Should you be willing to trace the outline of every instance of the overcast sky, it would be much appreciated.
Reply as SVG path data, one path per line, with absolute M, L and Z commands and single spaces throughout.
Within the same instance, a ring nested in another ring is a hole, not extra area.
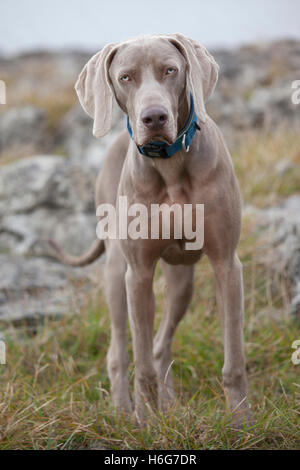
M 0 0 L 0 51 L 10 53 L 43 48 L 71 48 L 96 49 L 108 42 L 115 42 L 142 34 L 182 32 L 210 47 L 219 46 L 230 47 L 253 41 L 285 37 L 300 37 L 300 0 L 127 0 Z

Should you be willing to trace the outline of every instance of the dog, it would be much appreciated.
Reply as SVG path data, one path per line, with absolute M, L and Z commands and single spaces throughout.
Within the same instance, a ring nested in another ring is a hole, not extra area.
M 134 388 L 134 412 L 139 423 L 146 422 L 149 407 L 165 410 L 175 398 L 171 369 L 171 346 L 174 333 L 191 300 L 193 289 L 194 264 L 204 255 L 208 257 L 216 278 L 217 300 L 223 332 L 224 348 L 224 365 L 222 371 L 225 393 L 237 426 L 251 421 L 251 414 L 248 402 L 243 339 L 243 291 L 242 266 L 236 252 L 241 230 L 241 205 L 239 189 L 230 156 L 222 135 L 216 124 L 207 114 L 205 105 L 215 88 L 218 77 L 218 65 L 205 47 L 181 34 L 146 36 L 116 44 L 109 44 L 91 58 L 82 71 L 75 86 L 82 107 L 93 119 L 93 135 L 103 137 L 111 129 L 113 99 L 127 116 L 127 127 L 110 147 L 96 182 L 96 206 L 109 203 L 118 209 L 120 197 L 126 196 L 129 204 L 143 204 L 147 209 L 153 204 L 163 204 L 166 209 L 173 204 L 204 204 L 204 244 L 197 250 L 186 249 L 184 238 L 130 239 L 98 239 L 87 253 L 78 257 L 65 253 L 53 242 L 56 254 L 61 261 L 76 266 L 87 265 L 106 252 L 106 295 L 111 317 L 111 341 L 107 357 L 107 363 L 114 406 L 128 413 L 132 412 L 133 406 L 129 391 L 127 342 L 126 331 L 128 313 L 132 337 L 135 369 Z M 153 277 L 156 264 L 159 260 L 166 283 L 167 309 L 154 338 L 154 326 L 155 302 L 153 290 Z

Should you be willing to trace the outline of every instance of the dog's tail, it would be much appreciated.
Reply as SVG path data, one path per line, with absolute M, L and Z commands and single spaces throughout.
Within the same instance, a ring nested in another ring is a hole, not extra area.
M 57 244 L 58 243 L 51 238 L 48 242 L 54 251 L 54 257 L 63 263 L 71 266 L 80 267 L 90 264 L 102 255 L 105 249 L 104 241 L 97 239 L 88 251 L 82 255 L 76 256 L 70 254 L 63 251 L 61 247 Z

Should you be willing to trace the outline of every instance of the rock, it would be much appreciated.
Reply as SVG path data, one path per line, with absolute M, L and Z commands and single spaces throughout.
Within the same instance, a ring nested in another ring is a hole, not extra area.
M 47 129 L 47 119 L 45 110 L 31 106 L 24 107 L 17 107 L 9 110 L 1 116 L 0 123 L 0 151 L 10 148 L 27 147 L 34 149 L 45 149 L 50 137 L 49 137 Z
M 290 287 L 291 299 L 290 313 L 295 314 L 300 314 L 300 195 L 293 195 L 283 202 L 281 206 L 267 209 L 260 211 L 259 222 L 261 227 L 268 231 L 269 242 L 273 249 L 267 261 L 276 276 L 282 276 L 287 280 Z
M 209 112 L 213 117 L 213 118 L 223 130 L 227 128 L 242 129 L 252 127 L 254 123 L 254 119 L 257 119 L 257 116 L 254 117 L 254 113 L 250 114 L 247 109 L 246 103 L 238 96 L 231 97 L 226 99 L 219 93 L 212 99 L 208 106 Z
M 291 160 L 284 158 L 283 158 L 276 163 L 275 168 L 276 173 L 280 176 L 281 176 L 294 169 L 295 169 L 295 165 Z
M 72 165 L 65 158 L 56 156 L 37 156 L 24 159 L 15 163 L 4 166 L 0 171 L 0 217 L 8 214 L 17 213 L 26 213 L 32 211 L 38 207 L 61 208 L 67 208 L 79 212 L 84 211 L 91 212 L 95 212 L 94 203 L 94 191 L 93 189 L 96 176 L 96 172 L 89 171 L 85 168 Z
M 40 208 L 28 214 L 23 214 L 7 215 L 0 220 L 0 253 L 15 253 L 21 255 L 42 255 L 49 252 L 49 248 L 43 240 L 51 238 L 55 239 L 62 248 L 74 254 L 79 254 L 85 251 L 92 243 L 96 236 L 96 227 L 97 219 L 95 215 L 78 212 L 72 213 L 64 209 L 59 210 Z
M 99 282 L 99 276 L 97 266 L 78 269 L 66 267 L 59 263 L 45 258 L 26 258 L 19 256 L 12 256 L 0 255 L 1 274 L 0 285 L 0 321 L 19 323 L 24 320 L 36 321 L 45 316 L 59 316 L 71 311 L 75 313 L 79 311 L 81 302 L 86 301 L 88 291 Z M 80 280 L 83 285 L 82 289 L 77 284 Z
M 213 55 L 220 68 L 220 76 L 230 80 L 234 79 L 240 75 L 241 71 L 241 65 L 234 51 L 222 49 L 212 51 L 212 55 Z
M 69 160 L 62 157 L 52 156 L 38 156 L 25 159 L 0 168 L 0 254 L 1 277 L 0 282 L 0 321 L 12 321 L 17 324 L 23 319 L 34 321 L 45 316 L 56 316 L 64 314 L 71 310 L 77 311 L 80 304 L 78 298 L 79 292 L 83 300 L 86 299 L 86 289 L 98 283 L 96 266 L 77 269 L 67 267 L 49 258 L 51 251 L 45 239 L 54 238 L 66 250 L 74 254 L 80 254 L 90 247 L 96 236 L 95 230 L 97 221 L 94 205 L 94 181 L 96 173 L 71 164 Z M 84 283 L 84 289 L 73 288 L 73 281 Z
M 68 209 L 78 213 L 85 212 L 95 213 L 94 192 L 95 181 L 98 173 L 99 168 L 95 172 L 82 163 L 79 165 L 67 159 L 64 163 L 56 168 L 51 177 L 48 184 L 44 189 L 48 207 Z
M 0 173 L 0 216 L 15 213 L 25 213 L 49 202 L 49 187 L 53 180 L 54 175 L 58 168 L 62 166 L 64 161 L 63 157 L 43 156 L 34 156 L 36 157 L 27 158 L 1 168 Z
M 291 302 L 290 313 L 293 315 L 298 315 L 300 311 L 300 286 L 298 285 L 296 292 L 292 298 Z
M 1 274 L 0 285 L 0 292 L 6 293 L 7 295 L 12 294 L 19 297 L 21 292 L 34 291 L 41 289 L 52 290 L 67 286 L 66 272 L 62 264 L 42 258 L 24 258 L 20 256 L 12 256 L 0 255 Z
M 6 297 L 4 293 L 0 293 L 0 305 L 4 304 L 6 301 Z
M 13 301 L 0 306 L 0 323 L 13 324 L 15 327 L 26 323 L 26 326 L 38 324 L 46 318 L 57 319 L 67 314 L 67 312 L 71 310 L 71 304 L 65 296 L 60 299 L 56 299 L 53 295 L 50 299 L 48 295 L 41 295 L 38 297 L 28 297 L 22 300 Z
M 60 141 L 66 150 L 67 154 L 76 159 L 82 159 L 84 162 L 85 153 L 88 147 L 96 143 L 97 141 L 92 135 L 93 121 L 83 110 L 80 104 L 78 104 L 70 110 L 62 119 L 60 123 Z M 101 151 L 101 144 L 100 149 Z
M 280 124 L 284 121 L 298 123 L 300 122 L 299 109 L 292 101 L 292 90 L 291 85 L 294 78 L 292 76 L 276 80 L 270 87 L 257 87 L 253 92 L 251 97 L 248 102 L 248 106 L 250 113 L 262 115 L 262 123 L 270 127 L 274 127 Z
M 78 104 L 65 115 L 61 121 L 60 128 L 60 143 L 65 149 L 67 154 L 71 156 L 73 163 L 82 166 L 89 167 L 98 171 L 108 148 L 111 144 L 113 140 L 125 126 L 125 119 L 123 114 L 117 105 L 114 106 L 113 113 L 112 128 L 109 134 L 97 140 L 92 134 L 93 124 L 93 120 L 83 111 L 82 107 Z

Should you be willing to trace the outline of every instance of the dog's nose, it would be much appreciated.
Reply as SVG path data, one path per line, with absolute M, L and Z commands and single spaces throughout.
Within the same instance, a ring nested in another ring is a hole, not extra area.
M 141 114 L 141 119 L 144 125 L 151 130 L 155 130 L 156 131 L 162 129 L 168 120 L 168 115 L 167 110 L 163 107 L 153 106 L 144 110 Z

